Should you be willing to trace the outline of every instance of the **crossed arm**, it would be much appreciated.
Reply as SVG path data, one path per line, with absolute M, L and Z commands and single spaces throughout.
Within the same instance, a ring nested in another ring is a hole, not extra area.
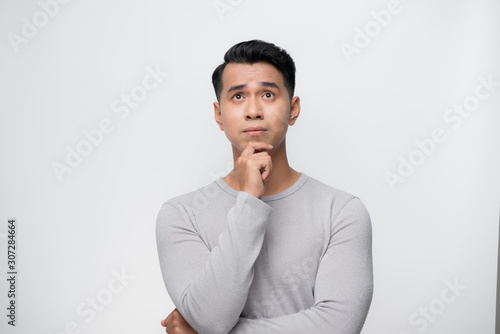
M 190 231 L 184 228 L 177 232 L 184 234 L 184 241 L 177 244 L 180 248 L 169 256 L 163 258 L 162 268 L 169 294 L 177 307 L 162 323 L 167 327 L 169 320 L 178 319 L 178 333 L 196 333 L 195 329 L 201 333 L 238 334 L 263 333 L 328 333 L 357 334 L 361 331 L 370 306 L 373 292 L 372 246 L 372 234 L 370 217 L 364 206 L 358 198 L 353 198 L 346 203 L 337 216 L 332 218 L 332 228 L 328 247 L 320 262 L 314 286 L 314 306 L 306 310 L 274 318 L 249 319 L 240 316 L 248 294 L 248 290 L 253 277 L 253 265 L 262 245 L 260 230 L 253 234 L 247 244 L 239 245 L 233 239 L 225 239 L 235 233 L 236 225 L 232 226 L 231 222 L 245 215 L 245 209 L 260 210 L 260 216 L 264 224 L 270 211 L 265 211 L 267 204 L 251 201 L 257 198 L 240 196 L 240 204 L 257 205 L 251 208 L 236 204 L 228 214 L 228 229 L 222 232 L 219 238 L 219 248 L 215 247 L 210 253 L 194 231 Z M 175 268 L 174 254 L 179 255 L 183 247 L 193 247 L 198 249 L 193 258 L 181 256 L 186 268 L 192 268 L 185 271 L 166 270 L 166 263 Z M 232 261 L 229 266 L 236 265 L 238 274 L 230 279 L 223 279 L 229 273 L 224 261 Z M 172 285 L 174 281 L 182 287 L 181 292 Z M 242 263 L 237 257 L 243 254 L 247 260 Z M 194 281 L 188 277 L 194 273 L 198 273 Z M 211 282 L 214 277 L 222 280 Z M 237 258 L 233 258 L 225 253 L 230 253 Z
M 158 216 L 156 233 L 160 264 L 167 291 L 174 304 L 187 322 L 197 331 L 204 334 L 214 334 L 227 333 L 235 326 L 244 307 L 253 278 L 253 267 L 262 247 L 267 221 L 274 208 L 246 192 L 238 192 L 235 204 L 227 213 L 227 223 L 225 229 L 218 235 L 217 244 L 211 251 L 200 237 L 186 210 L 178 205 L 164 204 Z
M 166 328 L 166 332 L 170 334 L 198 334 L 187 322 L 182 316 L 176 307 L 164 320 L 161 320 L 161 325 Z

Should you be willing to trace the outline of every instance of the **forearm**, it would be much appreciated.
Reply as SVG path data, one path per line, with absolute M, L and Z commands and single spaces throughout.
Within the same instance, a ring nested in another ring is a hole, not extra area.
M 355 198 L 348 202 L 332 224 L 332 230 L 328 247 L 319 264 L 314 285 L 314 305 L 308 309 L 278 317 L 253 319 L 240 318 L 236 326 L 231 330 L 230 334 L 270 333 L 306 333 L 359 334 L 367 317 L 373 294 L 372 234 L 370 218 L 366 209 L 359 199 Z
M 342 306 L 332 302 L 326 303 L 321 303 L 309 309 L 296 313 L 273 318 L 266 318 L 252 319 L 240 317 L 238 322 L 228 334 L 237 334 L 270 333 L 277 334 L 281 333 L 286 334 L 319 333 L 344 334 L 358 334 L 360 333 L 366 319 L 372 299 L 373 286 L 366 286 L 365 293 L 353 310 L 341 310 Z

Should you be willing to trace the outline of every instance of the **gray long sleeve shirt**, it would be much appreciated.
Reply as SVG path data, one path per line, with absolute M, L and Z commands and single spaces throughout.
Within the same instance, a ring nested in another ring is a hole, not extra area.
M 259 199 L 248 193 L 232 189 L 221 177 L 199 189 L 170 199 L 161 207 L 156 224 L 156 235 L 160 266 L 167 291 L 175 306 L 190 325 L 200 334 L 285 333 L 327 333 L 358 334 L 363 326 L 371 303 L 373 293 L 372 232 L 370 216 L 358 197 L 320 182 L 302 172 L 300 177 L 291 187 L 280 193 Z

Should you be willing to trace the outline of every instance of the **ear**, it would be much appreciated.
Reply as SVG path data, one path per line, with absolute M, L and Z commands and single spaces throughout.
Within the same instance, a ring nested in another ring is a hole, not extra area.
M 214 113 L 215 119 L 221 130 L 224 131 L 223 123 L 222 119 L 222 115 L 220 109 L 220 105 L 218 102 L 214 102 L 213 104 L 214 108 Z
M 290 112 L 289 124 L 290 126 L 294 124 L 300 113 L 300 108 L 301 110 L 300 103 L 300 98 L 297 96 L 296 96 L 292 99 L 291 103 Z

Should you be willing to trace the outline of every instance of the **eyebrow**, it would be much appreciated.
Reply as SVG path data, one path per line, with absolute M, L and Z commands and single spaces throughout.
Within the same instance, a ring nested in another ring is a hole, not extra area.
M 274 82 L 267 82 L 263 81 L 265 82 L 259 82 L 259 84 L 260 86 L 276 88 L 279 91 L 281 91 L 278 85 Z M 246 84 L 242 84 L 240 85 L 232 86 L 232 87 L 228 89 L 227 93 L 229 93 L 233 91 L 240 90 L 246 87 L 247 86 Z

